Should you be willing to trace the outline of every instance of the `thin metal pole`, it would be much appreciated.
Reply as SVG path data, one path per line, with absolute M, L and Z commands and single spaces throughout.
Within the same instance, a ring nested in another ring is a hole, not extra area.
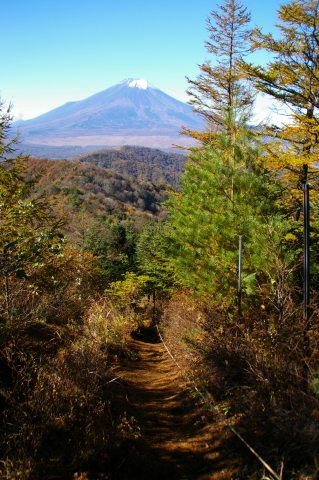
M 304 277 L 303 313 L 303 316 L 306 326 L 308 326 L 310 313 L 309 305 L 310 301 L 310 235 L 309 212 L 309 184 L 305 183 L 303 186 L 304 199 L 303 200 L 304 227 Z
M 152 313 L 153 319 L 154 322 L 156 318 L 156 292 L 155 288 L 154 288 L 152 296 L 153 302 L 153 311 Z
M 243 245 L 242 239 L 242 235 L 240 235 L 239 238 L 239 243 L 238 262 L 238 312 L 239 318 L 241 315 L 241 306 L 242 286 L 242 243 Z

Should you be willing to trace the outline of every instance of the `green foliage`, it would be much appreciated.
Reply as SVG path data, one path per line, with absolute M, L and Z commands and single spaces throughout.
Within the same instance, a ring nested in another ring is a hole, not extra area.
M 134 304 L 138 303 L 141 299 L 149 290 L 149 286 L 150 278 L 146 275 L 137 275 L 136 273 L 128 272 L 125 275 L 123 280 L 112 282 L 106 292 L 110 297 L 116 299 L 120 305 L 124 306 L 128 306 L 133 303 Z
M 11 317 L 11 301 L 10 278 L 27 279 L 32 283 L 32 278 L 45 264 L 49 264 L 60 253 L 63 240 L 63 236 L 60 232 L 61 224 L 54 216 L 46 203 L 40 198 L 28 198 L 27 186 L 20 175 L 24 165 L 22 158 L 6 160 L 6 154 L 12 154 L 12 143 L 6 144 L 5 140 L 10 118 L 6 112 L 1 118 L 0 127 L 1 153 L 3 160 L 0 165 L 0 279 L 2 283 L 3 299 L 2 310 Z
M 9 139 L 10 124 L 12 120 L 11 109 L 11 105 L 6 107 L 4 102 L 0 100 L 0 162 L 5 161 L 11 158 L 11 154 L 14 152 L 14 148 L 18 140 L 14 137 Z
M 98 259 L 101 271 L 107 281 L 114 281 L 119 279 L 126 271 L 135 269 L 135 254 L 136 232 L 131 221 L 123 219 L 119 216 L 117 217 L 111 217 L 102 223 L 94 224 L 86 232 L 84 242 L 84 249 L 93 253 Z
M 21 165 L 11 162 L 10 165 L 4 163 L 0 164 L 0 213 L 1 217 L 0 234 L 0 239 L 2 262 L 2 274 L 22 272 L 27 275 L 25 265 L 34 266 L 39 265 L 43 259 L 49 255 L 58 253 L 61 245 L 62 235 L 58 233 L 58 228 L 62 225 L 55 220 L 49 207 L 40 199 L 31 199 L 26 197 L 26 186 L 20 176 Z
M 256 272 L 254 272 L 244 276 L 242 279 L 242 286 L 243 290 L 246 294 L 247 295 L 252 295 L 256 293 L 255 285 L 256 281 Z
M 14 194 L 10 196 L 10 202 L 6 195 L 11 189 L 6 190 L 2 181 L 2 173 L 0 170 L 1 196 L 0 214 L 2 219 L 0 230 L 1 271 L 2 277 L 12 274 L 19 277 L 23 277 L 30 276 L 34 269 L 40 267 L 44 262 L 48 262 L 51 256 L 54 256 L 60 252 L 63 236 L 59 231 L 60 223 L 53 219 L 49 214 L 49 209 L 40 202 L 28 200 L 24 199 L 23 192 L 21 189 L 16 190 Z
M 177 153 L 169 153 L 156 149 L 133 146 L 126 146 L 107 150 L 101 150 L 79 157 L 80 162 L 85 162 L 92 163 L 104 168 L 111 169 L 119 174 L 145 182 L 151 182 L 157 184 L 176 184 L 182 171 L 184 170 L 185 156 Z
M 158 290 L 166 292 L 172 288 L 175 282 L 175 275 L 174 270 L 168 259 L 167 254 L 169 243 L 169 227 L 168 223 L 158 222 L 146 225 L 143 231 L 139 234 L 136 247 L 136 260 L 139 271 L 148 276 L 149 278 L 149 285 L 152 290 Z
M 271 182 L 271 177 L 267 171 L 258 165 L 258 150 L 250 146 L 243 132 L 242 140 L 234 145 L 227 135 L 220 134 L 219 138 L 220 142 L 219 147 L 208 146 L 204 149 L 191 155 L 183 178 L 181 191 L 174 194 L 169 203 L 171 219 L 173 250 L 171 260 L 176 269 L 179 280 L 186 286 L 196 289 L 204 295 L 215 295 L 227 305 L 234 302 L 237 284 L 238 236 L 242 235 L 244 240 L 244 284 L 251 294 L 253 290 L 253 281 L 256 276 L 276 275 L 274 262 L 269 250 L 265 253 L 271 237 L 270 233 L 272 222 L 276 221 L 278 227 L 282 221 L 281 231 L 284 226 L 276 205 L 276 196 L 279 192 L 277 186 Z
M 319 396 L 319 371 L 317 371 L 313 376 L 313 377 L 310 383 L 310 386 L 313 392 L 318 396 Z

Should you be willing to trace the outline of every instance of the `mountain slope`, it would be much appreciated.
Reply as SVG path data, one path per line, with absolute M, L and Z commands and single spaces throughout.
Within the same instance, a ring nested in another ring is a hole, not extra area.
M 104 168 L 109 168 L 121 175 L 127 175 L 131 178 L 141 181 L 147 181 L 158 184 L 176 184 L 184 168 L 186 157 L 182 154 L 162 152 L 161 150 L 142 147 L 125 146 L 106 150 L 101 150 L 80 156 L 78 159 L 82 162 L 92 163 Z
M 154 144 L 152 137 L 161 137 L 165 144 L 154 145 L 165 147 L 172 144 L 165 137 L 177 137 L 182 126 L 199 129 L 202 125 L 202 121 L 192 110 L 190 106 L 177 100 L 151 85 L 144 80 L 128 79 L 105 90 L 80 101 L 70 102 L 40 116 L 34 119 L 16 123 L 23 143 L 54 145 L 101 145 L 144 144 L 139 141 L 142 137 L 148 137 L 149 141 Z
M 26 161 L 24 177 L 26 181 L 31 182 L 32 190 L 36 196 L 43 194 L 58 216 L 65 219 L 65 231 L 73 238 L 77 237 L 81 238 L 89 223 L 100 222 L 105 218 L 114 214 L 129 218 L 140 225 L 152 217 L 161 215 L 163 211 L 161 204 L 167 195 L 164 187 L 155 185 L 149 182 L 144 182 L 119 174 L 108 168 L 104 168 L 97 165 L 77 161 L 34 159 L 30 158 Z
M 142 213 L 157 214 L 161 209 L 158 205 L 165 195 L 164 189 L 149 182 L 143 182 L 118 173 L 111 169 L 84 162 L 60 160 L 30 159 L 26 162 L 25 179 L 32 182 L 35 190 L 40 194 L 45 194 L 48 198 L 72 197 L 72 205 L 78 208 L 83 208 L 95 215 L 99 213 L 103 214 L 108 210 L 113 210 L 115 206 L 118 210 L 123 212 L 136 210 Z

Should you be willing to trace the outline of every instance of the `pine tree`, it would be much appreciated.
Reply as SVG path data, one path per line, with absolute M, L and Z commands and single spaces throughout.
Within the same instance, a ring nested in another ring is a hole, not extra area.
M 149 279 L 149 284 L 152 291 L 162 291 L 167 292 L 174 284 L 174 270 L 167 258 L 168 240 L 169 235 L 167 229 L 168 231 L 169 226 L 163 222 L 149 223 L 139 235 L 136 248 L 137 263 L 140 271 L 143 275 L 147 275 Z
M 120 280 L 127 271 L 132 272 L 136 271 L 135 259 L 136 239 L 136 232 L 131 221 L 122 219 L 120 215 L 115 215 L 108 218 L 103 222 L 97 222 L 92 224 L 86 231 L 84 241 L 84 250 L 92 252 L 97 257 L 101 273 L 107 282 Z
M 276 279 L 277 271 L 271 258 L 277 255 L 274 239 L 282 233 L 275 203 L 277 187 L 271 183 L 269 173 L 258 164 L 259 152 L 256 147 L 251 146 L 249 138 L 244 134 L 233 144 L 227 133 L 219 133 L 216 137 L 215 145 L 209 145 L 191 155 L 183 177 L 181 190 L 173 194 L 169 204 L 173 248 L 171 256 L 171 260 L 176 270 L 178 280 L 187 287 L 197 290 L 201 295 L 210 295 L 224 305 L 228 306 L 234 303 L 236 298 L 237 278 L 236 270 L 238 251 L 238 237 L 243 234 L 245 243 L 244 278 L 245 288 L 252 292 L 252 283 L 257 275 L 261 284 L 264 278 Z M 274 234 L 274 224 L 280 229 Z
M 28 186 L 23 179 L 23 159 L 20 155 L 12 159 L 15 141 L 7 138 L 11 120 L 10 109 L 4 110 L 4 104 L 0 102 L 0 220 L 0 285 L 2 286 L 3 298 L 0 294 L 0 312 L 10 317 L 10 300 L 11 296 L 10 287 L 10 280 L 23 279 L 32 283 L 32 278 L 44 265 L 49 263 L 60 252 L 63 241 L 63 236 L 60 232 L 62 222 L 54 217 L 49 206 L 40 198 L 31 198 L 28 194 Z
M 185 128 L 182 132 L 204 143 L 212 143 L 217 130 L 227 131 L 233 135 L 236 133 L 236 123 L 239 119 L 252 104 L 252 96 L 250 90 L 243 84 L 241 71 L 239 67 L 240 61 L 244 55 L 248 53 L 248 24 L 250 20 L 250 15 L 242 4 L 236 0 L 226 0 L 217 11 L 212 11 L 207 21 L 207 29 L 209 33 L 209 39 L 206 43 L 206 48 L 212 57 L 212 61 L 208 60 L 200 66 L 201 73 L 196 80 L 187 79 L 190 85 L 188 92 L 190 96 L 190 103 L 194 108 L 207 122 L 207 128 L 205 132 L 193 131 Z

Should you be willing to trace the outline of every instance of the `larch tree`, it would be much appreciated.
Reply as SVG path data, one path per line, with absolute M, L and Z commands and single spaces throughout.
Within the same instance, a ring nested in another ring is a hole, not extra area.
M 195 80 L 187 79 L 190 85 L 188 92 L 190 98 L 189 102 L 193 107 L 207 122 L 206 130 L 201 132 L 184 128 L 182 133 L 190 136 L 204 144 L 213 143 L 216 131 L 226 131 L 233 136 L 236 132 L 236 123 L 251 106 L 253 101 L 251 92 L 244 83 L 240 67 L 240 61 L 249 51 L 248 39 L 249 33 L 248 25 L 250 21 L 250 15 L 246 7 L 236 0 L 225 0 L 224 4 L 219 6 L 217 11 L 212 11 L 207 21 L 207 29 L 210 37 L 206 43 L 206 49 L 213 58 L 204 62 L 200 67 L 201 73 Z
M 263 33 L 259 27 L 253 30 L 251 37 L 252 49 L 268 51 L 271 59 L 265 67 L 242 61 L 242 68 L 257 90 L 271 97 L 285 107 L 286 121 L 280 126 L 271 126 L 265 130 L 272 138 L 271 142 L 265 141 L 266 159 L 268 166 L 278 169 L 280 178 L 287 188 L 284 203 L 292 226 L 295 219 L 297 223 L 293 233 L 286 238 L 291 244 L 291 249 L 301 253 L 303 240 L 301 224 L 297 222 L 302 218 L 302 186 L 311 179 L 312 220 L 311 225 L 312 250 L 311 255 L 311 281 L 313 286 L 318 285 L 317 243 L 318 235 L 318 211 L 314 190 L 318 190 L 318 170 L 314 165 L 318 161 L 319 145 L 319 0 L 291 0 L 279 8 L 278 15 L 279 20 L 277 27 L 279 32 L 278 36 Z M 308 362 L 312 352 L 311 341 L 308 335 L 312 323 L 307 319 L 303 328 L 305 367 L 303 375 L 307 380 L 308 372 Z M 295 268 L 295 285 L 296 291 L 301 283 L 303 262 L 301 254 Z M 313 287 L 311 304 L 315 307 L 316 291 Z
M 317 159 L 319 148 L 319 6 L 319 0 L 292 0 L 279 8 L 278 15 L 279 19 L 278 28 L 281 36 L 277 39 L 271 34 L 265 34 L 258 28 L 252 32 L 252 48 L 268 51 L 272 56 L 271 61 L 264 67 L 242 61 L 241 65 L 247 76 L 253 83 L 257 90 L 266 94 L 280 102 L 288 109 L 288 119 L 282 127 L 273 127 L 267 131 L 277 140 L 268 148 L 270 154 L 269 159 L 272 165 L 282 169 L 286 168 L 298 176 L 298 186 L 308 180 L 308 167 L 314 163 Z

